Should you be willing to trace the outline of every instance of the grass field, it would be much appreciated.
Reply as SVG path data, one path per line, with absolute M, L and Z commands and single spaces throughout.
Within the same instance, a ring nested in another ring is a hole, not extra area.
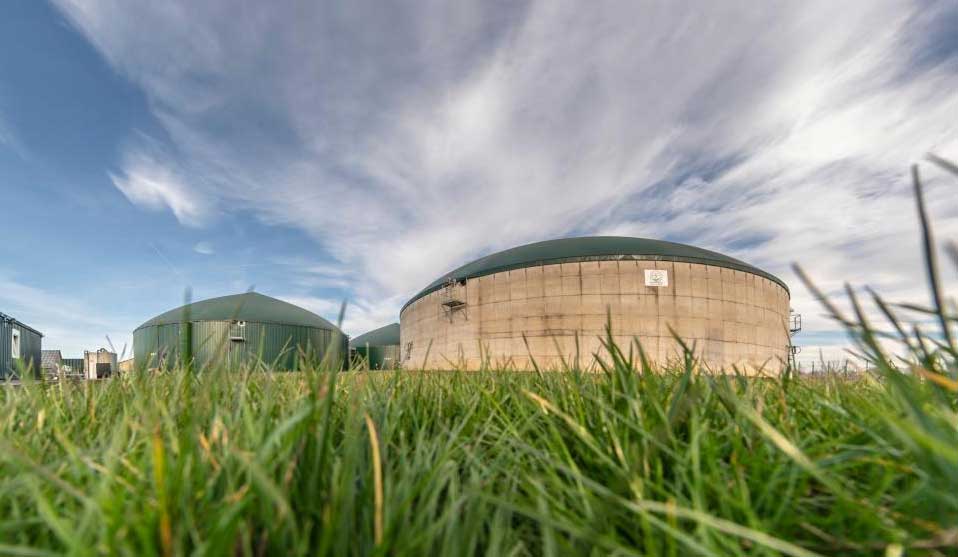
M 699 376 L 679 369 L 662 374 L 636 373 L 625 360 L 604 374 L 390 373 L 220 373 L 131 376 L 106 382 L 5 389 L 0 405 L 0 553 L 20 555 L 112 553 L 133 555 L 428 554 L 815 555 L 894 554 L 897 547 L 912 548 L 908 554 L 955 554 L 958 539 L 958 439 L 953 381 L 898 374 L 850 381 L 839 377 L 762 379 Z
M 958 555 L 958 351 L 950 329 L 958 319 L 941 294 L 932 250 L 927 251 L 932 307 L 909 307 L 942 326 L 937 333 L 906 328 L 880 296 L 872 298 L 888 322 L 883 329 L 870 325 L 851 289 L 853 316 L 843 316 L 822 296 L 828 310 L 847 327 L 873 372 L 853 380 L 837 376 L 756 378 L 697 375 L 692 357 L 668 370 L 649 370 L 632 350 L 607 345 L 609 366 L 601 373 L 394 372 L 366 373 L 314 370 L 301 373 L 181 371 L 157 375 L 133 374 L 101 382 L 42 384 L 0 389 L 0 554 L 241 555 L 907 555 Z M 934 244 L 923 217 L 926 247 Z

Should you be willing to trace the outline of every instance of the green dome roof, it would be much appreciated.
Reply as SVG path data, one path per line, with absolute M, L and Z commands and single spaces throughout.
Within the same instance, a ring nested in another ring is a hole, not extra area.
M 399 323 L 395 323 L 367 332 L 349 341 L 350 348 L 356 348 L 366 346 L 387 346 L 400 344 L 400 327 Z
M 556 239 L 523 245 L 489 255 L 462 266 L 442 276 L 417 294 L 403 306 L 403 310 L 411 303 L 439 289 L 449 280 L 463 280 L 515 269 L 539 265 L 566 262 L 605 260 L 623 258 L 629 259 L 696 263 L 723 267 L 755 274 L 776 282 L 788 291 L 787 285 L 777 277 L 737 259 L 715 252 L 684 244 L 643 238 L 606 236 L 593 236 Z
M 269 323 L 317 328 L 331 330 L 338 330 L 333 324 L 319 316 L 292 304 L 254 292 L 220 297 L 193 303 L 164 313 L 142 324 L 138 329 L 152 326 L 179 323 L 183 321 L 185 311 L 189 308 L 189 318 L 190 322 L 207 321 L 242 321 L 260 323 Z

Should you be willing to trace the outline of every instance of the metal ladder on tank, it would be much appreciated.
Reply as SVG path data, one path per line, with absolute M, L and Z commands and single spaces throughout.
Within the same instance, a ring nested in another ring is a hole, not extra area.
M 464 282 L 461 283 L 452 278 L 448 278 L 443 285 L 440 296 L 440 305 L 448 321 L 452 323 L 456 313 L 462 312 L 468 320 L 468 314 L 466 313 L 467 305 L 459 288 Z
M 798 333 L 802 330 L 802 318 L 801 314 L 796 312 L 790 308 L 789 319 L 789 338 L 788 355 L 792 369 L 797 369 L 796 355 L 801 352 L 801 347 L 794 345 L 791 337 Z

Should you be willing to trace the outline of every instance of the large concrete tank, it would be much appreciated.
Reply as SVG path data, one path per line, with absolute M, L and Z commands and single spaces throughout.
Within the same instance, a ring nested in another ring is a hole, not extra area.
M 789 352 L 789 290 L 783 281 L 746 263 L 718 253 L 686 245 L 647 239 L 619 237 L 585 237 L 554 240 L 525 245 L 487 256 L 442 276 L 411 299 L 402 309 L 400 319 L 402 362 L 405 368 L 493 367 L 531 369 L 531 355 L 540 367 L 558 369 L 578 358 L 582 368 L 594 367 L 593 353 L 604 354 L 600 341 L 609 316 L 615 340 L 624 351 L 637 339 L 651 361 L 662 365 L 679 357 L 679 347 L 669 328 L 694 346 L 703 363 L 715 371 L 736 366 L 745 371 L 780 370 Z

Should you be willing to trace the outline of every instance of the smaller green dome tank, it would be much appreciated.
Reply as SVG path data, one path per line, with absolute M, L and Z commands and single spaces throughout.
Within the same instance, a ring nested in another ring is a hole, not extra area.
M 145 322 L 134 331 L 134 363 L 137 369 L 168 368 L 182 362 L 182 348 L 187 341 L 192 349 L 193 364 L 196 369 L 223 366 L 234 370 L 260 361 L 273 370 L 296 370 L 303 355 L 339 367 L 346 353 L 345 337 L 337 327 L 321 317 L 295 305 L 257 293 L 250 292 L 195 302 L 163 313 Z
M 350 351 L 353 355 L 353 367 L 362 368 L 367 366 L 371 369 L 393 369 L 397 367 L 399 362 L 400 326 L 398 322 L 370 331 L 350 340 L 349 345 Z

